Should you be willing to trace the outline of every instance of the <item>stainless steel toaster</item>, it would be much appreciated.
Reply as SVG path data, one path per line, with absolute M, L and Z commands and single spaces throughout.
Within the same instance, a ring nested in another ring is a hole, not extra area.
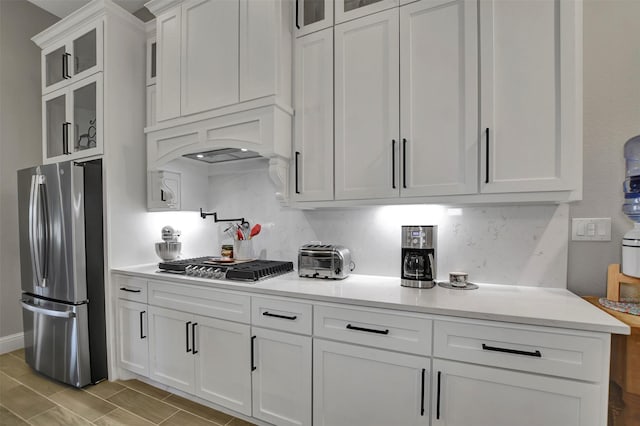
M 298 257 L 298 270 L 299 276 L 304 277 L 334 279 L 345 279 L 353 269 L 353 265 L 349 249 L 339 245 L 316 243 L 308 243 L 299 248 Z

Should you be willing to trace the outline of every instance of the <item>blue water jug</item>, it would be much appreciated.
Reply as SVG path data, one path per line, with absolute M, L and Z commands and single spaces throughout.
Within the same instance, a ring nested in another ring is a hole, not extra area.
M 623 205 L 623 212 L 633 221 L 640 224 L 640 134 L 628 140 L 624 146 L 624 155 L 626 162 L 626 176 L 623 187 L 625 195 L 625 201 Z

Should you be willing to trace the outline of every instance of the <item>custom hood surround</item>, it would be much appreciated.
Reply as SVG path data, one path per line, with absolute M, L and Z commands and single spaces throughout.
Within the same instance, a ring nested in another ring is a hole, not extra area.
M 292 40 L 292 2 L 284 0 L 264 2 L 221 2 L 210 0 L 195 2 L 179 0 L 153 0 L 145 5 L 156 17 L 157 73 L 153 114 L 156 122 L 145 129 L 147 140 L 147 168 L 149 172 L 160 171 L 169 162 L 184 157 L 211 163 L 212 152 L 227 162 L 235 159 L 240 169 L 245 158 L 258 155 L 269 159 L 269 174 L 276 187 L 276 197 L 283 205 L 288 203 L 288 174 L 292 142 L 291 74 Z

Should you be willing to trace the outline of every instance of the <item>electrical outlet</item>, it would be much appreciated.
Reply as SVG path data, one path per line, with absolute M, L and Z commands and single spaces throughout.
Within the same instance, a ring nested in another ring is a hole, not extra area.
M 611 241 L 611 218 L 572 218 L 572 241 Z

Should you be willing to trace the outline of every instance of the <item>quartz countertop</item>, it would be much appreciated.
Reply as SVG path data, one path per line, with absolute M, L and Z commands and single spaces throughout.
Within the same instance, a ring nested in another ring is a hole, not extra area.
M 371 307 L 475 319 L 489 320 L 619 334 L 630 334 L 630 328 L 622 322 L 595 307 L 578 296 L 565 289 L 487 284 L 477 283 L 479 288 L 475 290 L 452 290 L 438 286 L 428 289 L 407 288 L 400 285 L 400 278 L 354 274 L 343 280 L 325 280 L 299 277 L 296 271 L 253 283 L 229 281 L 184 276 L 159 271 L 156 264 L 114 268 L 112 272 L 149 279 L 238 291 L 245 291 L 249 294 L 260 294 Z

